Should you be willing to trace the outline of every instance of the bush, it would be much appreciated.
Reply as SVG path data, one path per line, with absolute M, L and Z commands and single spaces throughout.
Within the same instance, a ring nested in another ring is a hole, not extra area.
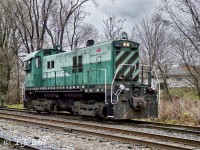
M 168 101 L 162 98 L 159 107 L 159 116 L 158 121 L 164 122 L 167 123 L 179 124 L 194 125 L 200 125 L 200 102 L 196 92 L 190 89 L 177 88 L 175 89 L 170 89 L 170 92 L 172 96 L 172 101 Z
M 185 100 L 187 100 L 198 101 L 199 99 L 198 94 L 197 96 L 197 91 L 196 91 L 192 88 L 171 88 L 170 91 L 170 95 L 171 93 L 172 97 L 176 97 L 177 96 Z

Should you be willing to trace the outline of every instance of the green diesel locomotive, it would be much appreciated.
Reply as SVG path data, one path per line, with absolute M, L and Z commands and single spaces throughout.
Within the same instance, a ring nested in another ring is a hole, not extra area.
M 154 117 L 158 117 L 159 89 L 157 82 L 153 82 L 156 78 L 155 69 L 150 66 L 142 66 L 139 62 L 139 44 L 128 40 L 127 34 L 123 32 L 119 40 L 110 41 L 94 44 L 93 40 L 88 40 L 86 47 L 68 52 L 61 50 L 57 47 L 50 49 L 43 49 L 32 53 L 26 56 L 25 61 L 24 106 L 28 110 L 32 109 L 38 112 L 48 111 L 47 112 L 67 111 L 73 114 L 78 115 L 118 119 L 126 119 Z

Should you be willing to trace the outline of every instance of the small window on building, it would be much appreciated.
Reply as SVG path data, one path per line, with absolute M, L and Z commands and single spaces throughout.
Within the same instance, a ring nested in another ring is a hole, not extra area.
M 73 57 L 73 68 L 77 68 L 77 57 Z
M 40 68 L 41 66 L 41 57 L 36 57 L 36 68 Z
M 54 61 L 51 61 L 51 68 L 54 68 Z
M 175 79 L 178 81 L 182 81 L 182 77 L 179 76 Z
M 47 62 L 47 69 L 50 69 L 51 68 L 50 63 L 51 62 Z

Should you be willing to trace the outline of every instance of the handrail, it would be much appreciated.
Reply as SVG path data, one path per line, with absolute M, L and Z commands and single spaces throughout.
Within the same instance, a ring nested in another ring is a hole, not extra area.
M 160 85 L 157 74 L 155 68 L 156 67 L 153 67 L 157 81 L 158 87 L 158 98 L 157 99 L 159 105 L 160 102 Z
M 134 64 L 119 64 L 117 68 L 113 79 L 111 84 L 111 103 L 114 104 L 113 100 L 112 99 L 113 92 L 112 91 L 113 91 L 113 87 L 114 81 L 118 72 L 118 71 L 121 66 L 134 66 L 134 72 L 132 73 L 135 73 L 136 67 L 136 65 Z M 121 92 L 120 91 L 120 93 L 121 93 Z
M 156 74 L 156 70 L 155 66 L 147 65 L 142 65 L 141 63 L 141 66 L 148 67 L 152 67 L 153 68 L 151 72 L 154 71 L 157 82 L 158 88 L 158 94 L 157 101 L 159 105 L 160 102 L 160 85 L 157 73 Z
M 104 75 L 105 79 L 105 104 L 109 104 L 107 102 L 107 80 L 106 82 L 107 73 L 106 69 L 99 69 L 100 71 L 104 71 L 105 75 L 104 73 L 105 77 Z

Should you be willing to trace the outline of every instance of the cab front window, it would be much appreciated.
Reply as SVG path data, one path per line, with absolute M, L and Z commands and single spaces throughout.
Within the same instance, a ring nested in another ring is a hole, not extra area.
M 26 62 L 25 60 L 25 69 L 26 71 L 30 71 L 31 69 L 31 60 L 27 60 Z

